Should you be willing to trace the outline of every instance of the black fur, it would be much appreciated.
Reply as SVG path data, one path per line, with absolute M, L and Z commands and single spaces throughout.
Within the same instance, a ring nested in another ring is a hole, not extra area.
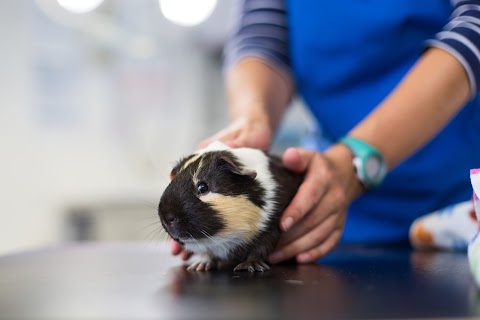
M 265 203 L 264 199 L 265 191 L 261 185 L 253 178 L 240 172 L 242 169 L 246 169 L 232 153 L 228 151 L 217 151 L 205 153 L 203 162 L 209 164 L 205 171 L 203 167 L 199 176 L 198 175 L 199 180 L 206 179 L 213 182 L 213 190 L 214 192 L 229 196 L 235 196 L 244 195 L 253 203 L 259 207 L 263 207 Z
M 265 208 L 265 190 L 255 178 L 244 171 L 245 169 L 233 153 L 227 150 L 207 152 L 183 169 L 183 167 L 194 155 L 182 159 L 172 171 L 173 180 L 166 189 L 161 198 L 158 211 L 163 226 L 173 239 L 179 240 L 192 237 L 198 240 L 206 237 L 205 233 L 211 236 L 217 234 L 224 228 L 225 224 L 220 214 L 198 198 L 197 190 L 192 178 L 196 174 L 197 181 L 207 183 L 211 192 L 232 196 L 244 195 L 254 204 L 263 209 Z M 275 192 L 275 208 L 267 224 L 267 228 L 254 237 L 249 243 L 245 243 L 233 250 L 229 261 L 220 261 L 226 263 L 238 263 L 246 261 L 265 261 L 270 253 L 274 250 L 280 237 L 279 222 L 281 215 L 292 199 L 303 180 L 303 175 L 293 173 L 282 166 L 281 159 L 275 156 L 267 155 L 269 159 L 269 168 L 278 186 Z
M 279 227 L 280 219 L 284 211 L 293 198 L 304 179 L 303 174 L 297 174 L 286 169 L 278 156 L 266 154 L 269 158 L 269 168 L 277 184 L 277 189 L 275 193 L 275 200 L 276 205 L 266 229 L 260 233 L 251 241 L 250 245 L 239 248 L 235 251 L 235 257 L 240 260 L 254 260 L 265 261 L 274 250 L 278 243 L 280 235 L 280 231 Z
M 260 208 L 264 205 L 263 196 L 265 192 L 258 182 L 249 176 L 240 174 L 241 169 L 244 169 L 236 157 L 229 151 L 206 152 L 182 170 L 184 164 L 195 156 L 193 155 L 186 157 L 179 161 L 172 171 L 173 180 L 167 187 L 160 200 L 158 211 L 163 226 L 173 239 L 190 238 L 200 239 L 208 236 L 213 236 L 222 230 L 225 224 L 221 216 L 207 204 L 201 201 L 198 197 L 196 187 L 193 181 L 193 177 L 196 172 L 198 181 L 207 183 L 211 192 L 231 196 L 243 195 Z M 197 171 L 201 163 L 201 169 Z
M 158 211 L 162 225 L 169 235 L 174 239 L 181 242 L 181 239 L 192 237 L 196 239 L 200 239 L 206 237 L 205 233 L 211 235 L 223 228 L 224 224 L 222 220 L 213 209 L 203 203 L 197 196 L 197 192 L 196 187 L 193 183 L 192 178 L 200 163 L 200 159 L 198 159 L 188 166 L 185 170 L 181 170 L 185 163 L 195 156 L 191 155 L 180 160 L 172 171 L 172 181 L 165 190 L 160 200 Z

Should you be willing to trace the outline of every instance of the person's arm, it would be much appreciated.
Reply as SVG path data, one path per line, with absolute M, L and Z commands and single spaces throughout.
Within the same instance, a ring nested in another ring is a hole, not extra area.
M 365 141 L 374 146 L 382 152 L 390 168 L 392 168 L 421 147 L 444 127 L 461 108 L 470 96 L 470 85 L 464 68 L 452 55 L 438 48 L 431 48 L 423 56 L 394 91 L 367 117 L 351 131 L 350 135 Z M 284 156 L 284 162 L 291 170 L 307 173 L 307 177 L 299 192 L 286 210 L 281 221 L 282 228 L 285 232 L 281 247 L 271 258 L 271 262 L 277 262 L 296 256 L 299 262 L 311 262 L 328 253 L 338 242 L 343 231 L 348 205 L 365 191 L 356 180 L 352 162 L 352 156 L 343 144 L 335 144 L 322 155 L 304 150 L 287 150 Z
M 220 140 L 233 146 L 255 147 L 265 150 L 269 149 L 274 134 L 293 94 L 294 86 L 290 74 L 287 25 L 284 0 L 245 0 L 240 3 L 235 26 L 225 48 L 225 73 L 228 104 L 230 112 L 230 125 L 219 133 L 203 142 L 202 147 L 214 140 Z
M 374 146 L 382 152 L 390 168 L 394 167 L 424 145 L 444 127 L 459 111 L 469 99 L 477 95 L 480 78 L 480 1 L 458 1 L 452 20 L 435 38 L 429 41 L 431 48 L 426 51 L 402 81 L 382 103 L 351 131 L 350 135 L 365 141 Z M 336 245 L 342 234 L 349 203 L 364 191 L 356 180 L 352 164 L 352 156 L 343 144 L 335 144 L 322 155 L 317 153 L 299 149 L 289 149 L 284 156 L 284 162 L 290 169 L 307 173 L 305 182 L 282 217 L 281 224 L 284 233 L 280 247 L 271 257 L 271 262 L 278 262 L 295 256 L 299 262 L 311 262 L 326 254 Z
M 276 69 L 260 58 L 245 58 L 235 65 L 228 73 L 226 77 L 228 103 L 230 112 L 230 125 L 213 137 L 202 144 L 207 144 L 213 140 L 219 139 L 234 147 L 252 147 L 262 149 L 266 151 L 270 148 L 274 134 L 278 127 L 284 114 L 293 93 L 293 83 L 289 76 L 281 71 Z
M 469 99 L 476 96 L 479 92 L 480 74 L 480 1 L 457 1 L 456 6 L 451 19 L 441 32 L 427 42 L 430 48 L 397 88 L 369 117 L 350 132 L 352 136 L 366 140 L 379 147 L 383 152 L 390 166 L 395 166 L 427 142 L 448 123 L 451 118 L 456 114 Z M 394 137 L 390 143 L 384 137 Z M 402 131 L 400 136 L 392 136 Z M 383 134 L 383 139 L 379 133 Z
M 294 87 L 290 74 L 287 25 L 284 0 L 244 0 L 239 3 L 236 24 L 227 43 L 225 53 L 225 73 L 230 114 L 230 124 L 224 129 L 201 143 L 199 147 L 203 148 L 214 140 L 219 140 L 233 147 L 251 147 L 266 150 L 270 148 L 274 133 L 278 126 L 293 93 Z M 182 259 L 187 260 L 191 254 L 183 249 L 179 243 L 172 241 L 171 252 L 175 255 L 181 255 Z
M 464 105 L 471 95 L 468 77 L 461 63 L 449 53 L 437 48 L 430 48 L 398 86 L 372 113 L 351 131 L 350 135 L 365 141 L 381 150 L 390 168 L 394 167 L 424 145 L 444 127 L 457 113 Z

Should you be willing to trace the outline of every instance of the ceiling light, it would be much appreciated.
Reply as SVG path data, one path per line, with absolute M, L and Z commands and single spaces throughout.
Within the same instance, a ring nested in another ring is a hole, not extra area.
M 98 7 L 105 0 L 57 0 L 58 3 L 61 7 L 70 12 L 78 14 L 86 13 L 92 11 Z
M 160 8 L 164 16 L 169 20 L 181 26 L 194 26 L 200 24 L 209 18 L 216 6 L 218 0 L 159 0 Z

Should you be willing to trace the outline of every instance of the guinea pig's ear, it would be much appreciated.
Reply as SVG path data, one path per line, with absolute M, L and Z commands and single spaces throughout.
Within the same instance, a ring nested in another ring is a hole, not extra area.
M 181 166 L 177 165 L 173 168 L 172 169 L 170 173 L 170 179 L 173 180 L 177 174 L 180 168 L 180 167 Z
M 238 175 L 243 175 L 251 177 L 253 179 L 257 176 L 257 172 L 253 169 L 246 168 L 242 168 L 235 163 L 234 161 L 227 156 L 221 156 L 221 161 L 225 163 L 227 168 L 232 172 Z

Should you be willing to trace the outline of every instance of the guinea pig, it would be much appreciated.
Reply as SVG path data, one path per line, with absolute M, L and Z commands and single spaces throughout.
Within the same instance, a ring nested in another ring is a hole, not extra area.
M 283 166 L 280 157 L 267 154 L 260 150 L 251 148 L 231 148 L 219 142 L 214 142 L 207 147 L 182 159 L 176 164 L 171 173 L 171 180 L 161 197 L 158 210 L 161 223 L 167 233 L 187 250 L 200 256 L 200 259 L 189 265 L 187 269 L 200 271 L 236 265 L 234 271 L 246 270 L 250 272 L 270 270 L 265 261 L 275 248 L 280 237 L 279 222 L 281 215 L 296 193 L 303 180 L 303 175 L 289 171 Z

